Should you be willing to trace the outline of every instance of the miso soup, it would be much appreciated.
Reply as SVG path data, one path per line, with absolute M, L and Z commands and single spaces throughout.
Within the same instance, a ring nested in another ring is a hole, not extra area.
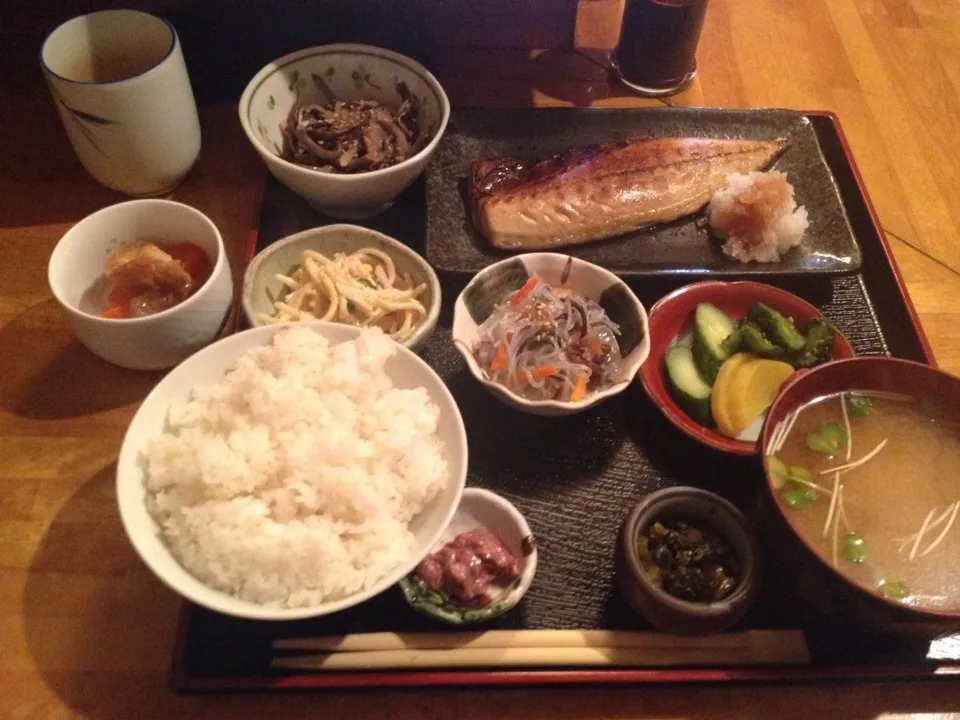
M 935 407 L 911 397 L 870 391 L 852 391 L 817 399 L 787 417 L 775 428 L 767 452 L 777 499 L 794 528 L 824 561 L 853 581 L 879 595 L 929 610 L 960 611 L 960 434 L 960 428 Z

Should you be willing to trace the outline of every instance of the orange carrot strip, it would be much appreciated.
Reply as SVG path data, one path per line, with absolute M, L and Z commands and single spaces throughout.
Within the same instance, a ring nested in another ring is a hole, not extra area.
M 593 357 L 597 357 L 601 356 L 603 352 L 602 345 L 598 339 L 593 335 L 588 335 L 587 338 L 591 353 Z
M 508 346 L 506 340 L 501 340 L 498 344 L 494 357 L 491 363 L 491 370 L 494 372 L 500 372 L 506 367 Z
M 580 373 L 577 377 L 574 388 L 571 394 L 570 401 L 575 402 L 582 400 L 585 395 L 587 387 L 587 375 L 584 373 Z
M 531 276 L 526 282 L 515 294 L 510 300 L 510 304 L 513 308 L 519 306 L 522 301 L 533 292 L 539 283 L 539 278 L 536 276 Z
M 553 376 L 558 372 L 557 366 L 553 364 L 550 364 L 536 368 L 529 372 L 530 377 L 533 379 L 541 379 Z

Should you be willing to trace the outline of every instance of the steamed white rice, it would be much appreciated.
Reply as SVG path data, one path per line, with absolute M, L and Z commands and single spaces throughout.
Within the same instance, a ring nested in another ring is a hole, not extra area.
M 783 254 L 799 244 L 809 225 L 807 211 L 802 205 L 798 207 L 794 197 L 794 189 L 783 172 L 770 172 L 732 173 L 727 178 L 727 185 L 714 193 L 707 209 L 708 220 L 715 233 L 726 240 L 722 248 L 726 254 L 742 262 L 778 262 Z
M 356 341 L 333 345 L 306 326 L 280 330 L 270 345 L 248 351 L 219 384 L 195 389 L 191 401 L 171 409 L 166 433 L 149 444 L 145 459 L 148 506 L 172 552 L 187 570 L 210 586 L 255 603 L 281 607 L 312 606 L 356 593 L 376 582 L 409 558 L 415 540 L 408 523 L 440 493 L 448 474 L 437 432 L 439 410 L 424 389 L 395 389 L 383 366 L 397 346 L 379 330 L 367 330 Z

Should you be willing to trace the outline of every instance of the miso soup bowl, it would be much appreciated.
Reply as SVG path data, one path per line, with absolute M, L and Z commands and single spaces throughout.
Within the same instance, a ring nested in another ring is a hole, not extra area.
M 922 402 L 929 402 L 951 421 L 960 422 L 960 378 L 925 364 L 887 357 L 862 357 L 831 362 L 799 374 L 784 387 L 770 411 L 760 440 L 766 481 L 765 509 L 761 516 L 765 521 L 764 533 L 770 547 L 778 547 L 780 567 L 793 568 L 797 594 L 806 606 L 815 610 L 840 633 L 857 629 L 920 637 L 933 637 L 960 629 L 960 611 L 948 611 L 899 602 L 868 591 L 848 578 L 822 559 L 793 526 L 791 515 L 777 500 L 770 473 L 769 448 L 778 428 L 792 411 L 820 397 L 851 390 L 872 390 L 912 395 Z

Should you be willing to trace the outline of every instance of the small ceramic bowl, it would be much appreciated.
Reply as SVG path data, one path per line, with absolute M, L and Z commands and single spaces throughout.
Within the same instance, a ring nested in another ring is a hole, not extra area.
M 268 64 L 255 75 L 244 90 L 239 105 L 240 120 L 247 138 L 277 180 L 305 199 L 316 209 L 333 217 L 348 219 L 368 217 L 384 210 L 420 175 L 435 152 L 449 120 L 450 106 L 447 96 L 434 76 L 414 60 L 388 50 L 359 44 L 336 44 L 309 48 L 286 55 Z M 283 142 L 281 128 L 295 102 L 324 102 L 312 77 L 318 75 L 340 101 L 374 100 L 396 107 L 404 100 L 398 89 L 400 82 L 420 100 L 420 126 L 431 139 L 417 154 L 394 166 L 374 171 L 352 174 L 324 173 L 292 163 L 281 157 Z
M 499 399 L 514 408 L 534 415 L 559 416 L 579 413 L 626 389 L 648 357 L 651 343 L 646 310 L 631 289 L 614 274 L 594 264 L 574 258 L 566 285 L 573 292 L 598 302 L 621 330 L 618 339 L 623 356 L 621 377 L 618 382 L 599 392 L 589 393 L 581 401 L 565 402 L 550 400 L 528 400 L 516 394 L 506 387 L 487 378 L 472 352 L 477 329 L 491 314 L 495 306 L 521 287 L 534 273 L 550 285 L 558 285 L 571 257 L 554 253 L 531 253 L 510 258 L 490 265 L 475 276 L 461 293 L 455 303 L 452 334 L 455 346 L 464 358 L 473 376 Z
M 924 606 L 921 600 L 913 599 L 907 604 L 872 592 L 849 579 L 819 554 L 794 527 L 794 514 L 780 502 L 770 474 L 769 447 L 775 433 L 790 413 L 815 399 L 849 390 L 880 391 L 914 396 L 920 403 L 936 408 L 943 415 L 945 427 L 960 422 L 960 378 L 925 364 L 888 357 L 861 357 L 821 365 L 788 382 L 770 410 L 761 440 L 770 518 L 776 519 L 776 530 L 781 533 L 784 561 L 801 570 L 796 579 L 799 591 L 810 604 L 840 627 L 855 627 L 871 631 L 931 638 L 960 630 L 960 612 Z M 854 449 L 855 456 L 866 451 Z
M 716 450 L 739 455 L 755 455 L 758 451 L 759 427 L 752 428 L 753 434 L 748 437 L 746 433 L 736 440 L 694 421 L 674 400 L 667 386 L 664 365 L 664 355 L 671 346 L 689 337 L 693 327 L 693 317 L 697 304 L 706 302 L 713 304 L 735 321 L 741 320 L 754 302 L 761 302 L 789 317 L 798 325 L 812 318 L 823 319 L 817 308 L 793 294 L 772 286 L 749 281 L 730 282 L 708 281 L 684 286 L 662 298 L 652 308 L 650 314 L 650 332 L 652 339 L 650 359 L 640 371 L 640 378 L 647 395 L 673 425 L 692 438 Z M 836 360 L 855 356 L 853 345 L 834 327 L 835 338 L 831 357 Z
M 676 635 L 699 635 L 720 631 L 736 623 L 747 611 L 755 599 L 759 589 L 760 565 L 760 550 L 748 520 L 733 504 L 715 494 L 693 487 L 674 487 L 654 492 L 647 496 L 634 507 L 621 526 L 616 549 L 616 569 L 618 585 L 625 600 L 636 612 L 660 630 Z M 740 564 L 739 584 L 730 596 L 716 603 L 693 603 L 676 598 L 651 582 L 637 552 L 637 542 L 641 532 L 652 523 L 666 519 L 675 519 L 701 523 L 727 539 Z
M 290 326 L 274 325 L 250 329 L 224 338 L 193 356 L 166 375 L 141 404 L 125 434 L 117 463 L 117 500 L 123 527 L 135 551 L 156 577 L 187 600 L 219 613 L 247 619 L 285 621 L 322 616 L 343 610 L 369 599 L 393 586 L 406 575 L 431 551 L 452 519 L 465 485 L 468 461 L 467 437 L 459 408 L 444 382 L 428 364 L 403 346 L 386 362 L 385 370 L 396 388 L 424 388 L 440 412 L 437 433 L 443 445 L 443 458 L 448 468 L 448 481 L 437 497 L 409 523 L 413 539 L 409 554 L 395 569 L 362 590 L 341 598 L 306 607 L 273 607 L 238 598 L 209 586 L 185 569 L 171 552 L 147 506 L 143 459 L 148 443 L 164 433 L 171 408 L 187 402 L 196 388 L 219 382 L 246 352 L 270 343 L 275 335 Z M 312 322 L 304 325 L 322 335 L 333 345 L 355 340 L 362 331 L 358 328 L 334 323 Z
M 230 267 L 219 231 L 210 219 L 196 209 L 180 203 L 159 199 L 142 199 L 124 202 L 107 207 L 83 219 L 69 230 L 55 247 L 48 264 L 48 281 L 54 296 L 65 312 L 77 336 L 86 347 L 105 360 L 123 367 L 141 370 L 165 369 L 176 365 L 212 341 L 222 327 L 230 308 L 233 296 L 233 285 Z M 110 319 L 99 317 L 95 308 L 109 287 L 103 273 L 105 261 L 122 245 L 137 241 L 154 242 L 160 245 L 189 241 L 203 249 L 213 263 L 212 274 L 201 288 L 180 304 L 156 314 L 142 318 Z
M 299 265 L 304 250 L 315 250 L 330 257 L 339 252 L 348 254 L 367 247 L 373 247 L 389 255 L 393 260 L 399 273 L 408 273 L 416 284 L 426 283 L 427 289 L 419 299 L 428 312 L 411 335 L 400 344 L 415 350 L 426 342 L 436 327 L 441 305 L 441 290 L 438 278 L 432 267 L 419 255 L 404 244 L 379 232 L 355 225 L 336 224 L 307 230 L 277 241 L 258 253 L 249 264 L 244 276 L 242 292 L 242 306 L 247 323 L 254 328 L 266 324 L 259 317 L 260 313 L 273 314 L 275 301 L 283 295 L 285 287 L 276 277 L 278 273 L 288 275 Z
M 435 551 L 461 534 L 478 528 L 486 530 L 500 539 L 521 563 L 521 576 L 484 608 L 463 608 L 424 587 L 421 581 L 412 574 L 401 580 L 400 586 L 409 605 L 419 613 L 447 623 L 459 625 L 481 623 L 503 615 L 517 605 L 531 585 L 536 572 L 538 556 L 536 541 L 523 515 L 506 499 L 490 491 L 480 488 L 468 488 L 463 491 L 460 503 L 450 523 L 434 547 Z

